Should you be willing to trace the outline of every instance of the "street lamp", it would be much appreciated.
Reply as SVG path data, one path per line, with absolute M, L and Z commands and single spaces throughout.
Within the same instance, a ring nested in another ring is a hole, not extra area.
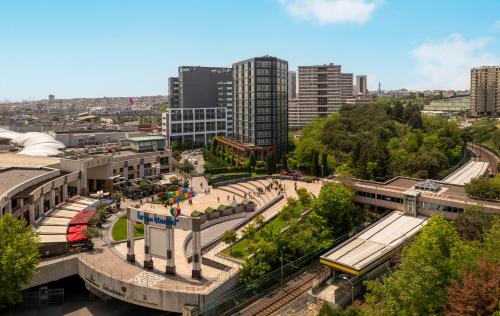
M 354 284 L 353 284 L 351 279 L 346 275 L 344 274 L 342 274 L 338 277 L 348 282 L 351 286 L 351 303 L 354 307 Z

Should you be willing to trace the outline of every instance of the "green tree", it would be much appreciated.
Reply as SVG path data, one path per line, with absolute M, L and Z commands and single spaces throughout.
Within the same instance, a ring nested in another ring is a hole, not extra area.
M 260 214 L 256 216 L 254 220 L 257 226 L 257 227 L 261 227 L 265 222 L 265 220 L 263 215 Z
M 112 199 L 114 200 L 116 204 L 116 208 L 119 209 L 120 209 L 121 202 L 123 198 L 124 197 L 122 192 L 118 190 L 115 190 L 111 195 Z
M 484 212 L 483 208 L 479 206 L 470 206 L 465 209 L 464 212 L 460 213 L 454 221 L 455 226 L 457 231 L 462 239 L 470 241 L 477 240 L 482 241 L 484 233 L 491 227 L 492 215 Z
M 274 154 L 271 152 L 270 151 L 267 155 L 266 162 L 267 171 L 269 175 L 273 174 L 275 172 L 276 168 L 276 164 Z
M 447 289 L 452 280 L 458 279 L 462 268 L 468 266 L 472 260 L 474 253 L 460 238 L 453 225 L 442 216 L 432 216 L 412 245 L 404 249 L 401 258 L 400 268 L 381 281 L 365 281 L 368 292 L 366 296 L 367 310 L 371 313 L 382 315 L 433 315 L 442 313 L 447 301 Z
M 320 170 L 319 158 L 319 154 L 318 151 L 314 150 L 312 151 L 311 166 L 311 171 L 310 169 L 311 174 L 315 176 L 319 176 Z
M 258 287 L 260 285 L 255 281 L 260 278 L 270 271 L 271 269 L 270 265 L 267 262 L 259 260 L 253 257 L 246 260 L 241 267 L 239 281 L 247 286 L 247 287 L 254 288 Z
M 225 231 L 222 237 L 222 241 L 227 244 L 230 245 L 230 252 L 232 255 L 232 245 L 237 239 L 237 235 L 235 230 L 233 229 Z
M 244 238 L 248 239 L 250 243 L 254 242 L 256 233 L 258 229 L 255 223 L 250 223 L 243 229 L 242 233 L 244 237 Z
M 322 173 L 322 177 L 326 177 L 329 175 L 328 160 L 328 154 L 325 150 L 324 152 L 323 150 L 321 162 Z
M 251 151 L 249 155 L 249 165 L 251 168 L 253 172 L 255 172 L 256 162 L 255 152 Z
M 1 288 L 0 293 L 0 309 L 7 306 L 20 302 L 21 298 L 21 287 L 29 282 L 35 271 L 40 259 L 39 251 L 40 243 L 36 233 L 33 230 L 31 226 L 27 225 L 24 219 L 17 219 L 7 212 L 0 220 L 0 284 Z
M 307 189 L 303 188 L 299 188 L 296 192 L 297 192 L 298 198 L 299 201 L 302 206 L 307 208 L 307 207 L 311 206 L 311 205 L 313 201 L 313 197 L 312 195 Z
M 216 156 L 217 154 L 217 150 L 218 142 L 216 137 L 213 137 L 212 140 L 211 148 L 212 154 Z
M 322 187 L 318 196 L 313 203 L 313 210 L 327 221 L 328 226 L 332 229 L 334 236 L 338 236 L 351 230 L 353 226 L 353 219 L 356 208 L 352 200 L 353 196 L 354 196 L 352 191 L 344 185 L 332 183 L 328 183 Z

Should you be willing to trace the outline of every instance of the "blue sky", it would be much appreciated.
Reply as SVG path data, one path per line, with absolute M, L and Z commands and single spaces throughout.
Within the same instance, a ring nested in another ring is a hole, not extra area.
M 417 89 L 467 89 L 469 68 L 475 65 L 500 63 L 500 1 L 496 0 L 380 0 L 185 0 L 141 1 L 113 0 L 47 1 L 1 0 L 0 5 L 0 100 L 13 100 L 46 98 L 49 93 L 62 98 L 78 97 L 129 96 L 167 94 L 167 77 L 176 75 L 178 65 L 229 66 L 236 61 L 256 56 L 268 54 L 288 60 L 292 71 L 299 65 L 334 63 L 342 65 L 343 71 L 358 74 L 368 74 L 369 88 L 374 89 L 380 80 L 384 89 L 410 88 Z

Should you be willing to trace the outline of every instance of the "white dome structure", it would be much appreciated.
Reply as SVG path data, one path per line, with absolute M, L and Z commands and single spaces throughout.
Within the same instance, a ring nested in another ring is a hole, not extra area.
M 60 153 L 59 149 L 66 148 L 64 144 L 54 139 L 54 138 L 47 134 L 39 132 L 34 132 L 20 133 L 0 128 L 0 138 L 9 139 L 16 144 L 20 146 L 25 147 L 17 154 L 32 156 L 44 156 L 44 157 L 57 155 Z

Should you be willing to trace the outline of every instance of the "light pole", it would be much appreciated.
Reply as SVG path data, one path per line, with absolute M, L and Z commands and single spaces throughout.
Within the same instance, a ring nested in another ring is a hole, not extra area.
M 342 274 L 338 277 L 348 282 L 351 286 L 351 303 L 353 307 L 354 305 L 354 286 L 351 280 L 347 275 L 343 274 Z

